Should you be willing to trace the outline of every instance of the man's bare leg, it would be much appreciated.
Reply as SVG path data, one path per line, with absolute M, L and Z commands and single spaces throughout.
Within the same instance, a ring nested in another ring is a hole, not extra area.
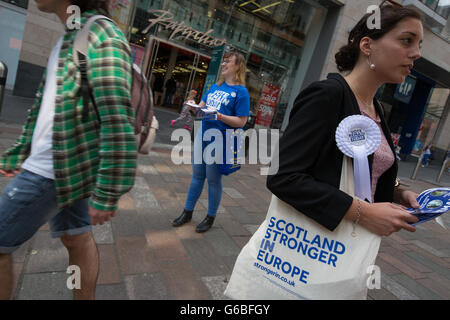
M 13 280 L 12 254 L 0 254 L 0 300 L 9 300 L 12 294 Z
M 83 234 L 70 236 L 66 235 L 60 239 L 69 252 L 69 261 L 70 265 L 75 265 L 80 268 L 81 276 L 81 289 L 73 289 L 73 295 L 75 300 L 93 300 L 95 297 L 95 291 L 99 268 L 99 257 L 97 248 L 91 232 Z

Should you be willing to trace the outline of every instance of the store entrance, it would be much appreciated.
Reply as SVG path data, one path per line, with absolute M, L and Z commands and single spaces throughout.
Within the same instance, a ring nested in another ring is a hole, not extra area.
M 153 37 L 149 43 L 147 74 L 152 76 L 151 81 L 154 94 L 155 105 L 167 107 L 180 111 L 183 103 L 187 97 L 190 90 L 194 88 L 198 93 L 195 101 L 199 103 L 201 96 L 211 58 L 197 52 L 178 46 L 155 37 Z

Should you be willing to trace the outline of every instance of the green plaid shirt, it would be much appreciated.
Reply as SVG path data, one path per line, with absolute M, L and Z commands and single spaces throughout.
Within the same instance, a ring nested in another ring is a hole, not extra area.
M 105 211 L 116 210 L 119 198 L 133 187 L 135 174 L 137 152 L 133 124 L 135 117 L 134 111 L 131 105 L 132 65 L 129 45 L 121 30 L 114 24 L 106 20 L 98 20 L 91 26 L 88 49 L 88 77 L 100 115 L 101 125 L 91 102 L 89 110 L 89 119 L 85 122 L 81 121 L 83 105 L 80 88 L 81 83 L 79 68 L 74 64 L 72 49 L 76 31 L 67 31 L 64 36 L 59 56 L 56 80 L 57 84 L 53 128 L 53 162 L 58 205 L 60 209 L 70 206 L 76 200 L 90 197 L 90 207 Z M 4 170 L 18 169 L 30 153 L 33 134 L 39 112 L 45 83 L 46 73 L 44 73 L 35 102 L 30 110 L 23 132 L 15 144 L 5 152 L 0 161 L 0 168 Z M 82 14 L 81 21 L 82 27 L 90 16 L 95 15 L 96 11 L 88 11 Z

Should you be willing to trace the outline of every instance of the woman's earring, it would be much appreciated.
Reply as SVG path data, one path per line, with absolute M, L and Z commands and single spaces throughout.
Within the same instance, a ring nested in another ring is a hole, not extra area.
M 371 70 L 375 70 L 376 67 L 375 64 L 371 63 L 370 59 L 370 55 L 367 56 L 368 60 L 369 67 Z

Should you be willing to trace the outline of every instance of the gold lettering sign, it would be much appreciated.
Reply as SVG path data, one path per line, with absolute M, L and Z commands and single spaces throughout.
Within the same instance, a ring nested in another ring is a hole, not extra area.
M 222 45 L 226 43 L 226 39 L 218 39 L 210 36 L 210 34 L 214 32 L 214 30 L 210 29 L 206 32 L 201 32 L 190 27 L 185 25 L 184 21 L 180 22 L 175 21 L 172 13 L 168 11 L 162 10 L 149 10 L 148 12 L 158 16 L 154 19 L 149 19 L 150 24 L 141 32 L 145 35 L 153 25 L 159 24 L 168 30 L 172 31 L 170 35 L 169 40 L 173 39 L 177 36 L 181 36 L 189 39 L 197 41 L 199 44 L 203 44 L 208 46 L 215 47 Z

